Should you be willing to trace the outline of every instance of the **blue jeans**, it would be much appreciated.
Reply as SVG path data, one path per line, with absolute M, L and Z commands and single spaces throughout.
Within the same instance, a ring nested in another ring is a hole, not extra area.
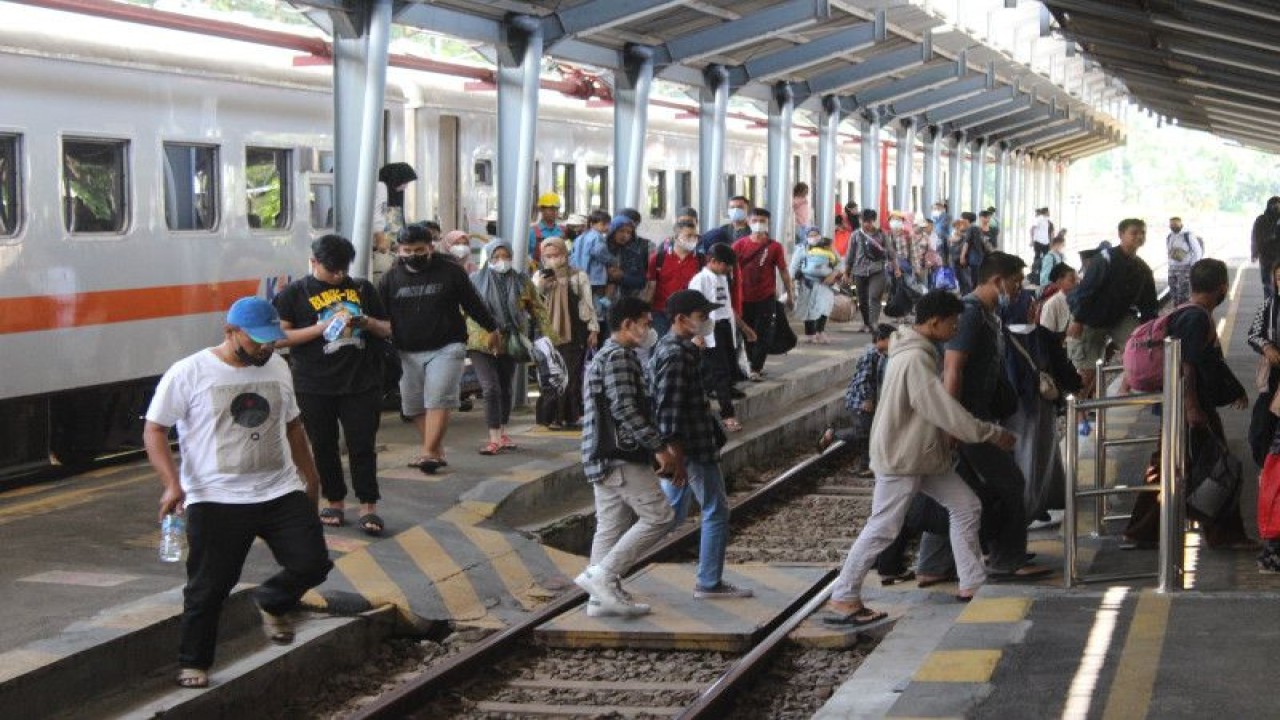
M 720 584 L 723 572 L 728 533 L 729 506 L 722 471 L 717 461 L 703 462 L 687 460 L 688 483 L 683 486 L 675 486 L 663 479 L 662 488 L 675 512 L 672 527 L 678 526 L 687 517 L 691 495 L 696 498 L 702 510 L 700 545 L 697 573 L 697 589 L 705 590 L 714 588 Z

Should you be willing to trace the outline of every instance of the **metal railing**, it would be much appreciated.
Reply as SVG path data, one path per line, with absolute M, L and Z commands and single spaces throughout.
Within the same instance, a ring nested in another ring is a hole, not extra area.
M 1104 366 L 1099 360 L 1096 378 L 1097 397 L 1081 401 L 1070 395 L 1067 399 L 1067 426 L 1064 465 L 1067 487 L 1064 517 L 1064 585 L 1069 588 L 1077 584 L 1157 577 L 1159 592 L 1170 592 L 1181 589 L 1184 517 L 1185 429 L 1181 371 L 1182 357 L 1180 341 L 1168 338 L 1164 342 L 1164 387 L 1161 393 L 1136 394 L 1110 398 L 1105 397 L 1107 375 L 1115 372 L 1121 366 Z M 1105 516 L 1107 496 L 1157 492 L 1161 498 L 1160 517 L 1159 567 L 1157 573 L 1135 573 L 1083 576 L 1078 572 L 1078 500 L 1093 498 L 1095 504 L 1094 535 L 1103 535 L 1106 520 L 1122 519 L 1127 516 Z M 1106 486 L 1105 477 L 1107 448 L 1159 442 L 1161 447 L 1160 480 L 1158 485 Z M 1107 410 L 1125 407 L 1148 407 L 1161 405 L 1161 429 L 1159 435 L 1111 439 L 1107 437 Z M 1079 489 L 1079 437 L 1073 426 L 1078 412 L 1097 411 L 1097 421 L 1094 428 L 1094 466 L 1092 488 Z

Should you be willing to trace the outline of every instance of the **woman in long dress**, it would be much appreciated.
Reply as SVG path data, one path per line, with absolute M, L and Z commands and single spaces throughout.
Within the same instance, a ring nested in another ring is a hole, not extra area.
M 806 342 L 824 344 L 829 342 L 825 333 L 825 326 L 834 306 L 835 294 L 832 286 L 841 276 L 841 261 L 831 248 L 832 240 L 821 236 L 818 228 L 810 228 L 803 248 L 796 248 L 790 268 L 793 277 L 797 279 L 796 286 L 797 292 L 795 316 L 803 321 Z

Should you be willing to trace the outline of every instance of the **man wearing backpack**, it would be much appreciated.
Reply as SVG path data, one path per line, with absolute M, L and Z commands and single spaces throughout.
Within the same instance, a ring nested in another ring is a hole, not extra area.
M 699 238 L 696 222 L 689 220 L 678 220 L 676 224 L 676 236 L 661 244 L 649 260 L 647 278 L 651 290 L 652 324 L 659 337 L 665 336 L 670 329 L 671 321 L 666 311 L 666 301 L 673 294 L 688 287 L 690 281 L 702 269 L 703 259 L 696 252 Z
M 1180 217 L 1170 217 L 1169 224 L 1170 232 L 1166 239 L 1168 276 L 1168 284 L 1174 306 L 1186 303 L 1190 298 L 1190 274 L 1192 266 L 1204 257 L 1204 247 L 1202 238 L 1184 227 Z
M 1067 347 L 1069 356 L 1081 375 L 1084 387 L 1081 394 L 1087 398 L 1094 385 L 1096 361 L 1104 356 L 1108 340 L 1121 349 L 1139 323 L 1157 317 L 1159 309 L 1152 270 L 1137 254 L 1146 239 L 1145 221 L 1131 218 L 1122 220 L 1118 226 L 1119 245 L 1103 242 L 1086 260 L 1082 282 L 1067 296 L 1073 319 L 1067 330 Z M 1092 430 L 1086 418 L 1080 425 L 1080 433 L 1086 435 Z

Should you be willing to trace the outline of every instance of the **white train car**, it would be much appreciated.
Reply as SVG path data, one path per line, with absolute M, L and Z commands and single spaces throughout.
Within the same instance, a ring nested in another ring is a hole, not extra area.
M 158 49 L 136 41 L 130 46 L 57 27 L 47 30 L 0 28 L 0 257 L 0 476 L 55 460 L 74 465 L 136 442 L 140 414 L 159 374 L 177 358 L 217 341 L 221 314 L 235 297 L 255 293 L 268 297 L 305 269 L 311 240 L 332 229 L 332 94 L 327 69 L 261 62 L 252 52 L 211 54 L 194 48 Z M 411 162 L 420 177 L 408 193 L 406 217 L 483 233 L 486 215 L 496 208 L 496 106 L 494 92 L 470 92 L 460 79 L 392 70 L 388 87 L 383 159 Z M 533 195 L 554 189 L 565 198 L 564 214 L 612 208 L 612 110 L 546 91 L 541 100 Z M 697 204 L 697 123 L 655 108 L 647 140 L 643 234 L 655 239 L 668 235 L 678 207 Z M 726 144 L 724 191 L 767 203 L 767 151 L 763 129 L 732 119 Z M 793 144 L 793 176 L 811 182 L 816 170 L 816 141 L 798 132 Z M 843 151 L 837 165 L 838 195 L 856 197 L 857 156 Z

